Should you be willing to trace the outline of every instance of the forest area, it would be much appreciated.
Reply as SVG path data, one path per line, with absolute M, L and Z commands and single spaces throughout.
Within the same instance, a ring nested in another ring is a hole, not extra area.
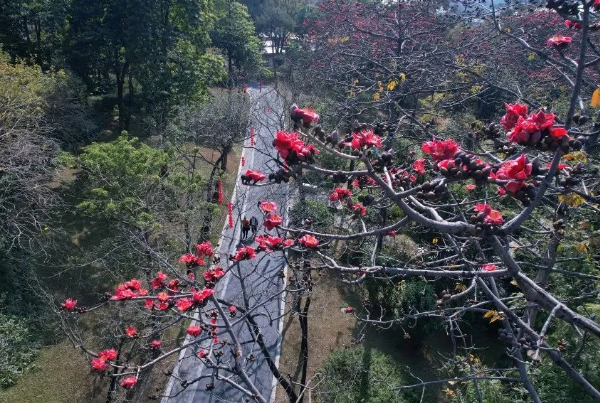
M 322 0 L 0 0 L 0 403 L 161 402 L 381 403 L 600 402 L 600 154 L 600 0 Z

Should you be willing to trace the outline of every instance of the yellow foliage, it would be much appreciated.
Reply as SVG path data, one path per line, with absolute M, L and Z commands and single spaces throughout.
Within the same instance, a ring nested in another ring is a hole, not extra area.
M 558 197 L 558 201 L 572 207 L 577 207 L 580 205 L 585 203 L 585 199 L 581 196 L 575 193 L 570 193 L 566 195 L 559 195 Z
M 579 252 L 584 253 L 588 253 L 588 248 L 589 242 L 587 241 L 583 241 L 583 242 L 576 244 L 575 243 L 575 247 Z
M 598 88 L 593 92 L 591 100 L 591 105 L 593 108 L 597 108 L 600 104 L 600 88 Z
M 375 93 L 373 96 L 373 98 L 376 102 L 377 101 L 380 99 L 380 95 L 379 93 Z
M 401 73 L 400 76 L 400 81 L 403 82 L 406 80 L 406 75 L 405 73 Z
M 587 162 L 587 158 L 585 154 L 581 151 L 577 151 L 572 153 L 564 155 L 563 158 L 570 161 L 586 163 Z
M 492 323 L 498 320 L 501 320 L 502 318 L 502 313 L 495 310 L 490 310 L 486 312 L 483 317 L 490 320 L 490 323 Z

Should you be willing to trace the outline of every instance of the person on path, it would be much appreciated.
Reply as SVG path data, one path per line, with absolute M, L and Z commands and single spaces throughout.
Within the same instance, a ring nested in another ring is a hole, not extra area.
M 250 223 L 247 218 L 248 217 L 244 217 L 242 221 L 242 239 L 246 239 L 248 235 L 248 233 L 250 229 Z
M 249 223 L 250 224 L 253 236 L 256 235 L 258 226 L 258 221 L 256 217 L 254 216 L 252 216 Z

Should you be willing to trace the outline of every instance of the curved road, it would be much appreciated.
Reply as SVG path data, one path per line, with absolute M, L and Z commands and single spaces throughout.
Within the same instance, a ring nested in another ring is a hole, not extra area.
M 285 267 L 284 257 L 281 251 L 269 254 L 260 253 L 254 260 L 239 262 L 240 273 L 233 269 L 217 286 L 217 296 L 244 307 L 242 292 L 241 276 L 249 293 L 250 307 L 259 304 L 264 306 L 257 312 L 263 314 L 256 318 L 271 355 L 278 364 L 280 350 L 281 334 L 281 313 L 284 304 L 282 291 L 286 283 L 278 276 Z M 198 346 L 183 351 L 170 379 L 161 403 L 188 403 L 245 402 L 247 397 L 237 390 L 224 382 L 217 381 L 213 390 L 207 392 L 206 384 L 212 382 L 210 377 L 213 370 L 208 370 L 196 356 Z M 250 125 L 254 127 L 255 139 L 255 146 L 251 147 L 250 138 L 246 138 L 244 152 L 245 166 L 239 169 L 243 172 L 247 169 L 256 169 L 268 174 L 278 169 L 273 160 L 277 153 L 271 145 L 275 133 L 283 127 L 283 102 L 272 88 L 264 86 L 261 92 L 257 87 L 250 87 L 248 91 L 252 101 L 252 109 Z M 221 258 L 221 266 L 227 264 L 227 257 L 237 249 L 241 241 L 241 216 L 249 217 L 256 216 L 262 225 L 262 214 L 256 205 L 262 200 L 275 201 L 279 207 L 278 213 L 286 219 L 288 200 L 288 185 L 284 184 L 259 187 L 240 185 L 239 174 L 232 200 L 235 222 L 233 228 L 224 226 L 220 241 L 219 252 Z M 242 357 L 254 355 L 257 359 L 246 363 L 247 373 L 267 401 L 273 401 L 276 382 L 257 344 L 253 342 L 248 328 L 243 322 L 234 327 L 243 350 Z M 181 380 L 191 381 L 200 377 L 204 378 L 184 389 L 181 385 Z M 253 245 L 250 236 L 247 245 Z M 220 338 L 228 338 L 224 333 Z

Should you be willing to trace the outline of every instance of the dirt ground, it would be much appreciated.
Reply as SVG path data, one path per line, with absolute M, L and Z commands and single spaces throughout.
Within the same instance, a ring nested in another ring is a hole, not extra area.
M 341 308 L 348 306 L 348 296 L 333 277 L 325 273 L 314 277 L 315 283 L 313 290 L 308 322 L 309 352 L 307 377 L 309 385 L 317 382 L 318 370 L 331 352 L 351 345 L 356 322 L 354 316 L 341 312 Z M 295 380 L 300 378 L 300 368 L 297 368 L 298 357 L 300 349 L 301 333 L 297 314 L 286 318 L 283 329 L 283 337 L 282 352 L 280 360 L 280 371 L 287 377 Z M 275 402 L 279 403 L 290 402 L 284 390 L 278 386 Z M 287 298 L 287 310 L 290 306 L 292 300 Z

